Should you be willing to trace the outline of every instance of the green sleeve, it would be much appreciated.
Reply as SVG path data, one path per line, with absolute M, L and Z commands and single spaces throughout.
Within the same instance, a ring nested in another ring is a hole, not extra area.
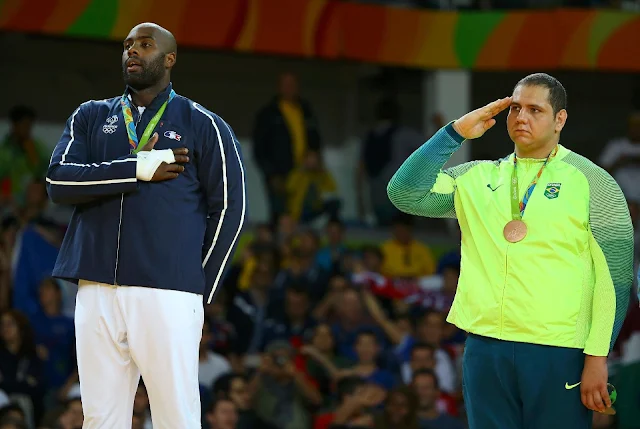
M 460 147 L 464 140 L 453 128 L 452 122 L 437 132 L 408 158 L 394 175 L 387 186 L 387 192 L 390 200 L 399 210 L 410 214 L 427 217 L 446 217 L 455 218 L 454 196 L 456 186 L 455 179 L 476 165 L 478 161 L 468 162 L 443 171 L 442 167 Z
M 633 252 L 634 242 L 633 229 L 626 199 L 617 183 L 608 173 L 585 158 L 575 154 L 569 154 L 565 160 L 578 168 L 585 176 L 588 182 L 590 207 L 589 227 L 591 232 L 590 249 L 595 271 L 595 283 L 593 293 L 591 323 L 585 347 L 585 354 L 606 356 L 613 347 L 617 338 L 627 313 L 633 281 Z

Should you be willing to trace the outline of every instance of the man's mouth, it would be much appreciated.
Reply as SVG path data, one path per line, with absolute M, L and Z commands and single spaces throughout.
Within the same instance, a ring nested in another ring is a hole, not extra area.
M 128 73 L 141 71 L 142 67 L 141 63 L 137 60 L 133 59 L 129 59 L 126 63 L 126 70 Z

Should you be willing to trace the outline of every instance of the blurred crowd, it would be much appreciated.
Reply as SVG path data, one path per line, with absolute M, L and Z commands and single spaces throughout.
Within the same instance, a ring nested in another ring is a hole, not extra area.
M 200 349 L 199 381 L 201 390 L 203 427 L 213 429 L 326 429 L 355 428 L 460 429 L 466 427 L 460 364 L 466 335 L 445 320 L 456 290 L 460 266 L 460 246 L 437 247 L 419 235 L 413 218 L 396 211 L 386 197 L 386 184 L 403 160 L 425 140 L 420 132 L 402 125 L 398 105 L 390 98 L 382 99 L 375 109 L 375 121 L 363 138 L 359 164 L 354 169 L 360 219 L 370 210 L 385 238 L 376 241 L 375 234 L 354 234 L 342 216 L 340 190 L 323 161 L 323 141 L 311 105 L 301 97 L 295 75 L 282 74 L 278 93 L 256 114 L 252 149 L 265 183 L 270 220 L 246 230 L 238 253 L 206 314 Z M 0 144 L 0 323 L 0 429 L 80 429 L 83 419 L 76 364 L 73 314 L 76 285 L 50 277 L 71 209 L 49 203 L 44 179 L 53 142 L 41 143 L 32 134 L 36 113 L 28 107 L 15 107 L 9 114 L 11 128 Z M 637 300 L 632 300 L 628 317 L 610 360 L 620 398 L 618 417 L 594 415 L 595 428 L 631 428 L 622 420 L 640 422 L 640 315 Z M 630 114 L 628 135 L 615 138 L 605 146 L 599 163 L 614 175 L 626 193 L 636 230 L 640 212 L 640 113 Z M 132 423 L 134 429 L 153 427 L 143 379 L 136 393 Z M 451 243 L 459 243 L 460 237 L 453 221 Z

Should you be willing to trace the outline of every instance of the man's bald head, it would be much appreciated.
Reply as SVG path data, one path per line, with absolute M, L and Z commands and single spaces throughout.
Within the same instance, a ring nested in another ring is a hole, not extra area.
M 177 44 L 175 38 L 171 32 L 163 27 L 157 24 L 149 22 L 145 22 L 137 25 L 130 31 L 130 35 L 141 30 L 146 30 L 155 38 L 161 51 L 166 54 L 169 53 L 177 53 Z
M 170 83 L 170 73 L 176 62 L 177 50 L 175 38 L 168 30 L 154 23 L 142 23 L 135 26 L 129 33 L 123 43 L 124 49 L 122 59 L 123 76 L 126 84 L 137 91 L 158 86 L 163 88 Z

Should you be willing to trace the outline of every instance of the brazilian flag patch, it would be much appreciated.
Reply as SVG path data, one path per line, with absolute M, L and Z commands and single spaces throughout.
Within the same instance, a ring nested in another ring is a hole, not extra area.
M 546 186 L 544 193 L 545 197 L 549 199 L 554 199 L 558 197 L 560 192 L 561 184 L 559 183 L 548 183 Z

